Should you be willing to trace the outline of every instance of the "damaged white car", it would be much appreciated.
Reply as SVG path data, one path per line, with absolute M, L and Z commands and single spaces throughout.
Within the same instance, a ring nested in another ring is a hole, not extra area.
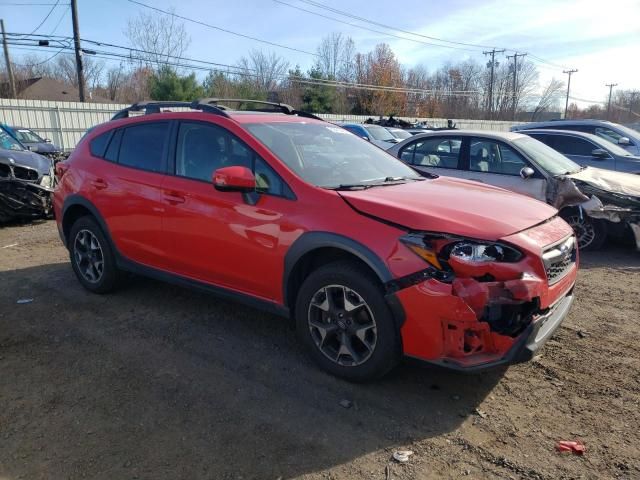
M 592 250 L 602 247 L 608 236 L 631 236 L 640 251 L 640 176 L 590 167 L 582 167 L 546 145 L 528 136 L 516 133 L 455 130 L 424 133 L 412 137 L 386 150 L 423 173 L 464 178 L 497 186 L 535 198 L 554 206 L 574 229 L 581 249 Z
M 0 224 L 16 219 L 29 219 L 46 217 L 52 214 L 51 196 L 55 183 L 54 161 L 30 151 L 4 130 L 0 128 Z

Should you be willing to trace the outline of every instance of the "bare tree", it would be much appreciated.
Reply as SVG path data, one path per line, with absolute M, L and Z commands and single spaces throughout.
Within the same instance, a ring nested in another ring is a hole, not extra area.
M 62 82 L 78 87 L 78 82 L 74 55 L 66 54 L 58 56 L 53 68 L 52 77 Z M 105 67 L 105 62 L 101 60 L 96 60 L 86 54 L 83 58 L 85 82 L 87 87 L 91 90 L 99 86 L 102 79 L 102 73 Z
M 170 14 L 148 13 L 140 12 L 137 17 L 128 20 L 125 35 L 133 47 L 142 52 L 135 52 L 136 57 L 140 57 L 143 64 L 157 70 L 160 66 L 183 56 L 192 41 L 186 30 L 184 23 L 178 20 L 173 14 L 173 9 Z
M 237 65 L 243 76 L 251 82 L 259 92 L 266 93 L 276 90 L 279 84 L 286 74 L 290 65 L 284 58 L 279 56 L 274 53 L 267 53 L 257 50 L 252 50 L 247 57 L 242 57 Z
M 314 68 L 321 73 L 324 77 L 344 81 L 348 81 L 353 78 L 354 68 L 353 62 L 355 54 L 355 45 L 353 39 L 342 34 L 334 32 L 324 37 L 317 49 L 318 59 Z
M 541 94 L 537 104 L 532 113 L 531 117 L 531 121 L 535 121 L 537 116 L 541 113 L 548 111 L 551 107 L 555 105 L 561 96 L 565 86 L 564 82 L 556 79 L 552 78 Z

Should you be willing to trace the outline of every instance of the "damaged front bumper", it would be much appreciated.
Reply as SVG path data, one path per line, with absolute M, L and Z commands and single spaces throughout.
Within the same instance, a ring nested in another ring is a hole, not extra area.
M 405 317 L 401 330 L 405 355 L 426 362 L 462 371 L 474 371 L 529 360 L 551 336 L 566 316 L 574 299 L 573 290 L 577 274 L 577 251 L 574 247 L 575 241 L 567 224 L 556 218 L 532 232 L 516 234 L 509 238 L 510 243 L 516 244 L 529 254 L 516 263 L 487 263 L 471 266 L 449 262 L 456 275 L 451 282 L 432 277 L 414 278 L 411 284 L 396 281 L 396 290 L 389 293 L 402 305 Z M 560 240 L 549 243 L 548 238 L 555 233 L 562 236 Z M 545 248 L 534 247 L 542 241 Z
M 42 181 L 44 177 L 40 176 L 36 170 L 28 167 L 0 164 L 0 223 L 16 219 L 30 219 L 46 217 L 52 214 L 52 197 L 54 176 L 52 171 L 48 177 L 49 185 L 42 185 L 37 181 Z

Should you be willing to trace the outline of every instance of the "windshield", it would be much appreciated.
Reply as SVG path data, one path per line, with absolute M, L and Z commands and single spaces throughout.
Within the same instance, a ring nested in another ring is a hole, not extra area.
M 16 135 L 18 139 L 22 142 L 33 143 L 40 143 L 45 141 L 43 139 L 33 132 L 25 129 L 15 130 Z
M 317 186 L 327 188 L 338 188 L 357 185 L 370 186 L 392 180 L 422 180 L 421 176 L 403 163 L 383 150 L 339 127 L 330 124 L 273 122 L 273 123 L 247 124 L 247 129 L 293 171 L 305 181 Z
M 533 159 L 538 165 L 552 175 L 559 175 L 578 172 L 582 167 L 555 150 L 541 142 L 530 137 L 524 137 L 514 140 L 514 144 L 517 146 Z
M 24 150 L 23 146 L 3 129 L 0 129 L 0 148 L 11 150 L 21 151 Z
M 378 126 L 366 125 L 364 127 L 375 140 L 384 141 L 394 140 L 395 138 L 386 128 Z
M 393 129 L 389 131 L 391 132 L 393 136 L 400 139 L 404 139 L 408 138 L 412 136 L 412 134 L 404 130 L 398 129 Z
M 608 139 L 600 136 L 595 136 L 595 143 L 598 143 L 603 147 L 608 150 L 615 155 L 620 156 L 632 156 L 630 152 L 619 146 Z
M 637 142 L 638 140 L 638 132 L 635 130 L 631 128 L 624 126 L 625 125 L 616 124 L 616 128 L 622 132 L 626 137 L 631 139 L 633 141 Z

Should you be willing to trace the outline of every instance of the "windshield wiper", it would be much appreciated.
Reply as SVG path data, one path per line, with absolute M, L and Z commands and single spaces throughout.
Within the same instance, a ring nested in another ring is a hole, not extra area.
M 376 186 L 376 184 L 361 184 L 356 183 L 352 184 L 341 184 L 337 186 L 332 186 L 322 187 L 331 190 L 362 190 L 370 188 Z

